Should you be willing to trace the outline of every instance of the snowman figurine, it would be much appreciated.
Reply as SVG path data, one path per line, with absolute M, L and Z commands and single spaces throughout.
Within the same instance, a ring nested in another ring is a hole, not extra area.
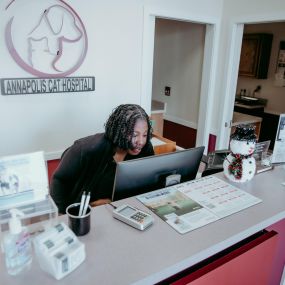
M 256 162 L 253 156 L 256 140 L 255 130 L 254 126 L 250 125 L 237 125 L 235 132 L 231 135 L 230 148 L 231 153 L 226 157 L 223 163 L 224 173 L 226 177 L 230 180 L 234 182 L 245 182 L 251 180 L 255 174 L 256 168 Z

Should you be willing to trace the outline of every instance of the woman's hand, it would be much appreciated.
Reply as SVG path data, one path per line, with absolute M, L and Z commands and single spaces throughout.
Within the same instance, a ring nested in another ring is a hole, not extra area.
M 91 208 L 92 207 L 96 207 L 97 206 L 111 203 L 111 200 L 109 199 L 101 199 L 94 201 L 90 203 Z

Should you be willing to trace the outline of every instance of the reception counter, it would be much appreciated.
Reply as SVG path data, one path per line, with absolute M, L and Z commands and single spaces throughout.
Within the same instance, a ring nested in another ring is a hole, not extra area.
M 273 170 L 255 176 L 251 182 L 247 183 L 234 185 L 261 199 L 263 202 L 183 235 L 178 233 L 166 223 L 153 213 L 154 224 L 144 232 L 139 231 L 119 221 L 112 218 L 112 207 L 108 205 L 100 206 L 93 209 L 91 219 L 91 230 L 89 234 L 79 239 L 86 244 L 87 257 L 84 263 L 73 272 L 63 279 L 58 281 L 40 269 L 38 262 L 34 258 L 31 270 L 15 277 L 9 276 L 5 269 L 3 257 L 0 262 L 0 284 L 6 285 L 25 284 L 33 285 L 64 284 L 78 284 L 82 285 L 91 284 L 117 285 L 122 284 L 154 284 L 163 280 L 210 257 L 279 221 L 285 218 L 285 188 L 282 184 L 285 180 L 285 168 L 276 166 Z M 135 197 L 115 202 L 119 205 L 126 202 L 149 212 Z M 222 172 L 215 176 L 225 179 Z M 59 220 L 66 221 L 66 216 L 61 216 Z

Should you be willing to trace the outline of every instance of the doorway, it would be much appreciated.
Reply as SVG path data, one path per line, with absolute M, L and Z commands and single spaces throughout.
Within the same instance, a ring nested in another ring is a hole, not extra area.
M 276 86 L 275 80 L 276 68 L 280 44 L 280 42 L 285 40 L 284 34 L 285 26 L 285 22 L 273 22 L 271 23 L 247 24 L 244 25 L 244 30 L 243 34 L 267 34 L 272 35 L 272 43 L 270 57 L 267 74 L 267 78 L 259 79 L 252 77 L 239 75 L 237 80 L 236 97 L 240 94 L 241 90 L 250 97 L 253 97 L 259 101 L 264 102 L 264 106 L 260 108 L 254 108 L 254 105 L 242 108 L 236 101 L 235 104 L 234 111 L 236 111 L 262 118 L 259 141 L 271 140 L 270 149 L 273 149 L 280 113 L 285 113 L 285 106 L 284 87 Z M 260 113 L 256 111 L 261 110 Z
M 240 91 L 237 86 L 238 76 L 238 72 L 243 33 L 244 33 L 244 25 L 248 25 L 255 24 L 255 25 L 262 24 L 266 25 L 271 23 L 284 22 L 284 16 L 280 16 L 278 12 L 275 16 L 274 13 L 269 16 L 262 18 L 262 22 L 257 22 L 255 16 L 249 18 L 245 23 L 243 18 L 242 21 L 236 20 L 231 31 L 231 40 L 229 50 L 229 55 L 226 66 L 225 73 L 225 82 L 223 88 L 224 90 L 223 95 L 219 120 L 218 136 L 217 139 L 216 149 L 224 149 L 228 148 L 232 120 L 235 101 L 236 93 Z M 274 58 L 269 61 L 274 61 Z
M 196 124 L 197 131 L 195 145 L 198 146 L 205 145 L 205 152 L 207 152 L 210 133 L 210 123 L 213 104 L 214 76 L 214 67 L 217 61 L 217 56 L 218 36 L 216 27 L 221 19 L 213 19 L 213 17 L 209 23 L 209 19 L 205 18 L 200 18 L 195 15 L 189 15 L 189 17 L 185 17 L 185 14 L 181 15 L 176 11 L 170 14 L 172 15 L 160 13 L 146 9 L 144 16 L 143 50 L 142 77 L 142 84 L 141 105 L 146 109 L 149 114 L 151 113 L 152 92 L 153 80 L 154 47 L 155 41 L 155 23 L 157 18 L 178 21 L 189 22 L 195 24 L 201 24 L 205 28 L 204 41 L 204 45 L 200 84 L 199 103 L 196 107 L 198 111 L 198 118 Z M 164 93 L 164 85 L 162 92 Z M 170 98 L 172 96 L 170 92 Z
M 205 45 L 206 25 L 184 21 L 180 21 L 160 18 L 156 17 L 155 22 L 154 53 L 152 86 L 152 111 L 157 118 L 159 110 L 153 108 L 153 106 L 162 106 L 161 115 L 164 119 L 163 124 L 163 135 L 167 138 L 175 141 L 177 145 L 186 148 L 195 147 L 198 124 L 203 62 Z
M 272 29 L 274 24 L 279 25 L 284 25 L 283 19 L 278 21 L 274 19 L 269 19 L 268 22 L 256 23 L 256 20 L 252 25 L 249 20 L 248 23 L 237 23 L 233 26 L 232 35 L 232 39 L 230 49 L 230 53 L 228 62 L 228 66 L 226 70 L 226 77 L 224 89 L 225 90 L 223 104 L 220 119 L 219 135 L 217 139 L 217 149 L 224 149 L 228 148 L 231 127 L 232 125 L 233 113 L 236 96 L 240 91 L 240 89 L 246 89 L 250 96 L 257 86 L 263 84 L 264 88 L 260 90 L 260 92 L 257 96 L 272 96 L 272 90 L 269 88 L 274 88 L 278 93 L 279 101 L 274 105 L 284 109 L 278 109 L 278 112 L 275 111 L 275 115 L 279 116 L 280 112 L 285 112 L 285 98 L 279 94 L 284 93 L 284 87 L 274 87 L 274 76 L 277 60 L 277 51 L 279 42 L 282 36 L 273 37 L 272 50 L 270 60 L 268 77 L 265 85 L 265 79 L 243 78 L 243 80 L 239 80 L 238 71 L 239 67 L 243 34 L 247 32 L 252 32 L 251 28 L 258 29 L 254 31 L 273 32 L 274 35 L 276 30 Z M 265 119 L 262 126 L 260 141 L 266 140 L 266 134 L 264 137 L 264 128 L 272 130 L 272 125 L 267 123 L 265 125 Z M 274 140 L 276 131 L 273 135 L 272 132 L 270 136 Z M 264 110 L 272 114 L 272 110 Z M 244 26 L 246 26 L 247 30 L 244 30 Z M 263 95 L 261 93 L 262 90 Z

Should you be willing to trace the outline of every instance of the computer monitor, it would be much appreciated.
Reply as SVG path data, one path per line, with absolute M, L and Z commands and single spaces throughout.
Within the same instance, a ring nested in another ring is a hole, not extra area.
M 171 185 L 195 179 L 197 174 L 205 146 L 198 147 L 165 154 L 156 155 L 144 158 L 137 159 L 120 162 L 117 165 L 113 190 L 112 201 L 115 201 L 145 193 Z M 181 176 L 179 180 L 179 175 Z

